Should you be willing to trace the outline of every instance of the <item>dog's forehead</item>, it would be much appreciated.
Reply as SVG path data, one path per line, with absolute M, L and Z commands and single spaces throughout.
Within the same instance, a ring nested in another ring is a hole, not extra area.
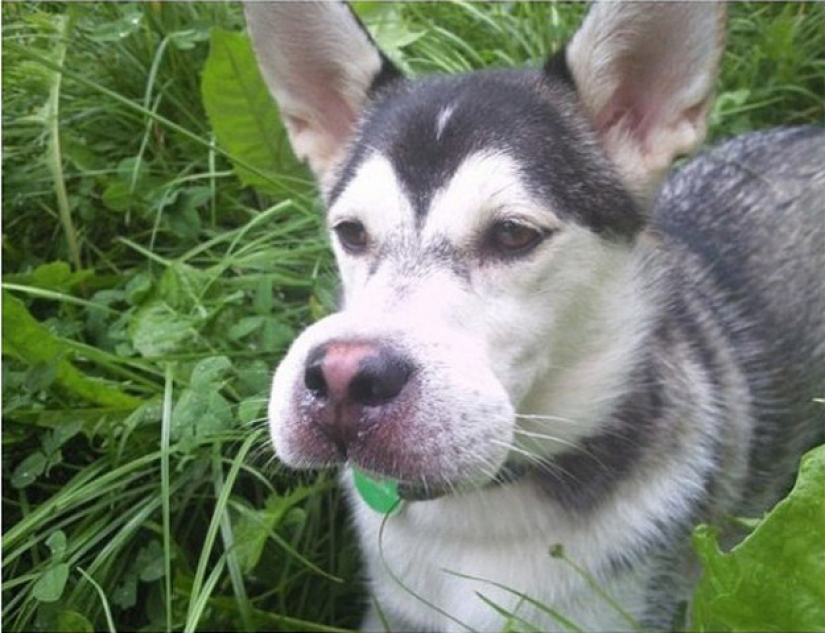
M 551 81 L 542 71 L 486 71 L 453 77 L 436 77 L 405 84 L 378 101 L 364 119 L 359 133 L 328 195 L 328 202 L 331 206 L 350 183 L 364 162 L 378 154 L 391 164 L 398 184 L 421 224 L 429 211 L 434 195 L 445 187 L 461 167 L 476 155 L 506 155 L 525 186 L 536 200 L 544 201 L 548 208 L 591 225 L 597 230 L 623 235 L 635 233 L 641 225 L 641 215 L 596 146 L 585 120 L 576 110 L 579 105 L 571 86 Z
M 552 128 L 554 121 L 538 109 L 545 110 L 530 85 L 529 73 L 503 73 L 483 73 L 454 77 L 436 77 L 408 84 L 376 104 L 361 126 L 361 132 L 332 192 L 331 201 L 344 189 L 363 161 L 372 154 L 380 154 L 391 163 L 400 183 L 419 217 L 426 214 L 433 194 L 443 187 L 469 157 L 480 152 L 519 154 L 527 165 L 531 146 L 528 130 L 534 124 Z

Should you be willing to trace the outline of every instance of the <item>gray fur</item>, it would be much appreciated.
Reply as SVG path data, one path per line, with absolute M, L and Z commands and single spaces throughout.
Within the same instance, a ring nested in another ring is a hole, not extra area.
M 788 492 L 802 451 L 825 440 L 825 407 L 813 400 L 825 394 L 825 133 L 810 127 L 756 133 L 733 140 L 694 160 L 668 180 L 657 201 L 651 231 L 656 241 L 651 260 L 651 292 L 661 292 L 664 307 L 648 366 L 652 376 L 627 398 L 630 403 L 644 402 L 651 381 L 657 384 L 661 415 L 639 415 L 655 428 L 644 430 L 647 459 L 692 460 L 697 453 L 697 441 L 713 452 L 712 468 L 703 473 L 706 495 L 694 506 L 694 512 L 663 527 L 661 544 L 650 544 L 658 571 L 652 574 L 646 625 L 665 630 L 672 621 L 678 597 L 688 598 L 692 578 L 684 572 L 690 565 L 689 531 L 698 521 L 717 521 L 729 515 L 758 516 Z M 687 438 L 686 432 L 700 420 L 710 421 L 703 436 Z M 687 366 L 699 367 L 702 380 L 684 375 Z
M 698 324 L 705 332 L 711 322 L 721 335 L 711 346 L 726 345 L 747 383 L 749 407 L 753 423 L 753 444 L 748 453 L 749 466 L 743 495 L 733 511 L 753 514 L 773 502 L 787 487 L 801 449 L 825 438 L 825 408 L 812 400 L 825 394 L 825 134 L 817 128 L 797 128 L 755 133 L 732 141 L 695 160 L 669 180 L 660 196 L 653 227 L 661 232 L 671 260 L 670 266 L 686 285 L 676 286 L 698 310 Z M 709 377 L 714 379 L 712 366 L 706 362 Z

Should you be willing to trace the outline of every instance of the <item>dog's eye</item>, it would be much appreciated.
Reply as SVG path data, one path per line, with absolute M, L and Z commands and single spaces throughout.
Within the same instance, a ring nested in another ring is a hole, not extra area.
M 536 247 L 544 238 L 544 233 L 537 229 L 512 220 L 506 220 L 495 223 L 491 228 L 487 237 L 487 244 L 490 249 L 497 253 L 504 255 L 518 255 L 526 253 Z
M 357 221 L 347 220 L 334 225 L 333 230 L 337 236 L 343 248 L 348 252 L 352 254 L 357 254 L 362 252 L 366 249 L 368 242 L 368 234 L 363 224 Z

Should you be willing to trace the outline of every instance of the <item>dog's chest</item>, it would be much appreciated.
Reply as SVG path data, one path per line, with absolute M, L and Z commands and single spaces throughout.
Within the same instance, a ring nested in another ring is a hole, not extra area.
M 374 598 L 394 629 L 501 631 L 509 622 L 522 629 L 528 624 L 542 630 L 567 630 L 566 621 L 586 629 L 621 630 L 629 628 L 628 621 L 615 607 L 589 590 L 591 580 L 633 612 L 642 609 L 646 573 L 637 568 L 632 576 L 612 568 L 608 562 L 615 547 L 625 545 L 613 530 L 601 530 L 615 538 L 598 538 L 598 522 L 587 527 L 574 524 L 564 515 L 533 506 L 533 491 L 516 492 L 511 490 L 503 494 L 468 495 L 407 506 L 403 512 L 387 521 L 355 499 L 355 515 L 365 555 Z M 552 556 L 555 545 L 564 546 L 564 558 Z M 367 628 L 381 624 L 367 622 Z

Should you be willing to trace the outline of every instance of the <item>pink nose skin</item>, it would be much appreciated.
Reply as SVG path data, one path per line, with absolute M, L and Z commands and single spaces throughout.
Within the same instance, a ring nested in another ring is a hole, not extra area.
M 366 408 L 375 408 L 383 406 L 395 399 L 402 391 L 412 372 L 411 364 L 397 351 L 377 343 L 340 341 L 321 345 L 310 353 L 305 366 L 304 385 L 315 401 L 311 418 L 325 436 L 335 444 L 342 456 L 346 456 L 348 446 L 356 436 Z

